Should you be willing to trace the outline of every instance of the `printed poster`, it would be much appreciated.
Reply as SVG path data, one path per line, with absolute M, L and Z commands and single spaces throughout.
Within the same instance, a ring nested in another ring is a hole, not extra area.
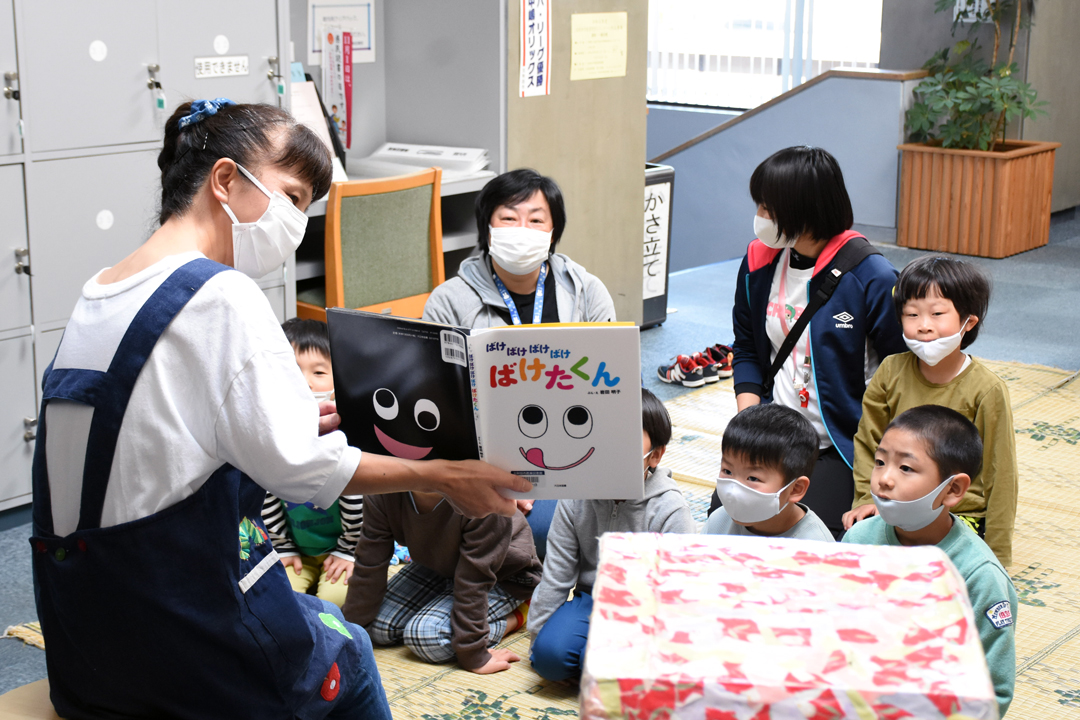
M 321 65 L 323 54 L 324 27 L 328 25 L 350 33 L 352 37 L 352 63 L 366 63 L 375 61 L 375 0 L 308 0 L 308 65 Z
M 521 56 L 520 77 L 520 97 L 550 95 L 550 50 L 551 46 L 550 9 L 551 0 L 521 0 L 521 29 L 520 36 Z
M 347 148 L 351 146 L 352 86 L 352 66 L 351 59 L 352 45 L 350 33 L 329 26 L 324 29 L 322 88 L 322 100 L 330 114 L 332 122 L 343 145 Z
M 645 185 L 643 276 L 643 300 L 664 295 L 666 288 L 669 236 L 671 182 Z

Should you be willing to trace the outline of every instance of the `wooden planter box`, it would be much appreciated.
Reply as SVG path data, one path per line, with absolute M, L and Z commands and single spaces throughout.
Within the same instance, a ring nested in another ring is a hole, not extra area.
M 1045 245 L 1048 241 L 1053 178 L 1054 152 L 1061 143 L 1011 140 L 997 146 L 994 151 L 947 149 L 924 144 L 903 144 L 898 147 L 902 154 L 897 244 L 904 247 L 995 258 L 1001 258 Z

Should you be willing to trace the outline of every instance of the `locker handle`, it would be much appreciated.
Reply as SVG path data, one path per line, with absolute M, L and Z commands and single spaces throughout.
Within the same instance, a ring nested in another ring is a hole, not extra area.
M 29 277 L 31 276 L 30 266 L 29 262 L 23 262 L 28 259 L 29 252 L 27 248 L 19 248 L 14 251 L 16 260 L 15 271 L 16 274 L 24 274 Z
M 34 429 L 37 425 L 39 419 L 24 417 L 23 419 L 24 425 L 27 429 L 23 436 L 24 442 L 29 442 L 36 439 L 36 433 Z
M 4 72 L 5 86 L 3 91 L 5 98 L 20 101 L 20 90 L 11 86 L 18 81 L 18 72 Z

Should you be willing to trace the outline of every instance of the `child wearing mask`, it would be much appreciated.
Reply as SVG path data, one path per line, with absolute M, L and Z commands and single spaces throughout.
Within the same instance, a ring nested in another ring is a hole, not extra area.
M 964 578 L 999 705 L 1000 717 L 1004 717 L 1013 697 L 1015 681 L 1015 616 L 1017 595 L 1010 578 L 990 548 L 952 511 L 966 500 L 971 479 L 978 475 L 983 459 L 983 442 L 975 425 L 957 411 L 933 404 L 910 409 L 897 416 L 887 427 L 875 452 L 871 481 L 871 497 L 879 515 L 857 522 L 845 535 L 842 542 L 877 545 L 935 545 L 943 550 Z
M 892 299 L 910 352 L 893 355 L 883 361 L 864 393 L 861 419 L 855 439 L 854 479 L 857 487 L 851 511 L 844 515 L 845 529 L 877 512 L 870 496 L 870 478 L 874 465 L 874 453 L 887 425 L 903 411 L 926 403 L 951 407 L 976 425 L 983 443 L 982 471 L 972 476 L 970 487 L 954 512 L 986 541 L 1004 567 L 1011 565 L 1012 538 L 1018 491 L 1018 475 L 1009 391 L 1002 380 L 975 358 L 963 352 L 976 339 L 989 304 L 990 284 L 984 273 L 970 263 L 932 255 L 912 262 L 901 273 Z
M 799 502 L 806 494 L 818 453 L 818 436 L 812 424 L 800 413 L 782 404 L 752 405 L 736 415 L 725 428 L 722 440 L 722 461 L 716 492 L 722 504 L 711 513 L 701 530 L 702 534 L 715 534 L 793 538 L 834 542 L 834 536 L 813 510 Z
M 354 561 L 353 553 L 359 534 L 364 499 L 360 495 L 342 496 L 325 510 L 310 503 L 298 504 L 283 501 L 268 492 L 262 510 L 262 516 L 274 548 L 280 557 L 295 592 L 305 593 L 315 584 L 317 597 L 340 606 L 344 603 Z M 333 396 L 333 380 L 328 331 L 325 322 L 295 318 L 285 321 L 282 328 L 294 351 L 296 360 L 316 401 L 330 400 Z
M 592 606 L 592 584 L 595 580 L 599 558 L 599 537 L 606 532 L 659 532 L 694 533 L 695 522 L 684 498 L 667 468 L 658 467 L 672 434 L 670 419 L 665 407 L 653 393 L 642 388 L 642 442 L 644 481 L 644 497 L 639 500 L 559 500 L 551 526 L 543 576 L 534 594 L 528 624 L 533 640 L 530 659 L 534 670 L 546 679 L 555 681 L 580 678 Z M 566 599 L 572 589 L 574 597 Z

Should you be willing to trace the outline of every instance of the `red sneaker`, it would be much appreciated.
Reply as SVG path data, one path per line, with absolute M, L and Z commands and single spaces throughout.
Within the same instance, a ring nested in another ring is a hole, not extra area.
M 678 355 L 672 365 L 660 366 L 657 371 L 657 375 L 662 382 L 669 383 L 680 383 L 686 387 L 694 388 L 703 386 L 705 383 L 703 371 L 691 358 L 685 355 Z
M 691 358 L 698 367 L 702 369 L 704 382 L 706 383 L 716 383 L 719 379 L 719 364 L 699 352 L 691 355 Z
M 707 358 L 713 360 L 716 364 L 719 378 L 727 378 L 733 376 L 733 349 L 729 346 L 718 343 L 706 349 L 703 354 Z

